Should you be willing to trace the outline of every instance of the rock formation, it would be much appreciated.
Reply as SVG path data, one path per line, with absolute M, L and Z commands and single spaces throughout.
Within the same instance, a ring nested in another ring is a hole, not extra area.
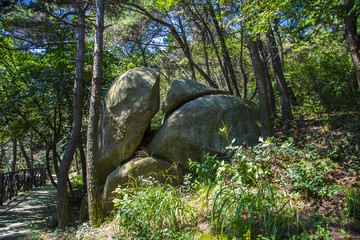
M 100 126 L 100 136 L 99 157 L 98 168 L 100 183 L 103 184 L 107 176 L 120 165 L 129 159 L 134 153 L 138 147 L 144 135 L 145 130 L 149 125 L 151 118 L 158 112 L 160 104 L 159 95 L 159 81 L 160 75 L 159 71 L 149 68 L 139 68 L 128 71 L 115 80 L 105 96 L 102 111 Z
M 98 168 L 100 180 L 100 184 L 104 184 L 103 197 L 104 208 L 108 213 L 113 207 L 112 200 L 114 196 L 113 192 L 117 186 L 128 183 L 129 179 L 141 176 L 157 176 L 160 181 L 164 181 L 162 173 L 166 172 L 171 175 L 182 175 L 182 170 L 188 171 L 188 159 L 202 162 L 205 153 L 217 154 L 222 153 L 225 147 L 235 138 L 235 144 L 241 144 L 245 141 L 257 139 L 261 134 L 259 113 L 256 106 L 249 101 L 228 94 L 224 91 L 210 88 L 192 80 L 181 78 L 175 79 L 162 105 L 162 110 L 167 115 L 162 125 L 154 134 L 146 148 L 150 157 L 133 157 L 134 153 L 138 147 L 153 116 L 158 112 L 160 99 L 159 92 L 159 73 L 156 69 L 144 68 L 139 68 L 128 71 L 115 80 L 105 97 L 102 112 L 100 129 L 99 156 Z M 173 166 L 179 166 L 176 171 Z
M 250 102 L 235 96 L 225 95 L 208 95 L 198 98 L 186 103 L 172 113 L 164 122 L 153 138 L 147 149 L 151 154 L 173 162 L 179 163 L 184 169 L 188 169 L 188 159 L 202 161 L 203 157 L 206 153 L 216 154 L 221 153 L 226 146 L 235 138 L 235 144 L 240 145 L 246 140 L 258 139 L 261 134 L 260 130 L 259 113 Z M 228 139 L 220 134 L 219 129 L 223 127 L 225 123 L 228 133 Z
M 168 179 L 179 174 L 180 174 L 179 178 L 181 178 L 181 171 L 177 171 L 177 170 L 174 166 L 167 162 L 157 158 L 153 157 L 147 157 L 145 158 L 134 158 L 122 165 L 121 165 L 108 176 L 103 192 L 103 201 L 104 211 L 108 212 L 112 210 L 114 205 L 112 201 L 115 197 L 113 191 L 120 185 L 127 184 L 131 179 L 135 179 L 140 176 L 147 177 L 151 176 L 159 181 L 164 182 L 167 180 L 172 180 L 176 181 L 176 179 Z

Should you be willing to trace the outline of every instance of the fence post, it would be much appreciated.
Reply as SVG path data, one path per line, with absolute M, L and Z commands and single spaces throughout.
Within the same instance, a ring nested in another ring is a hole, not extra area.
M 13 187 L 13 173 L 11 172 L 9 172 L 8 181 L 8 187 L 7 196 L 8 194 L 7 198 L 10 199 L 12 198 L 12 194 L 13 190 L 12 191 Z
M 4 178 L 4 174 L 2 173 L 0 173 L 0 206 L 4 205 L 3 204 L 3 201 L 5 190 Z

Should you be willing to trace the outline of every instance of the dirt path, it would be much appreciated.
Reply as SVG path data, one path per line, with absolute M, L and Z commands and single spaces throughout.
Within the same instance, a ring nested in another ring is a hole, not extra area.
M 0 240 L 27 239 L 31 234 L 33 230 L 43 229 L 48 226 L 52 217 L 56 210 L 56 190 L 50 183 L 47 186 L 26 192 L 18 196 L 7 202 L 2 206 L 0 206 Z

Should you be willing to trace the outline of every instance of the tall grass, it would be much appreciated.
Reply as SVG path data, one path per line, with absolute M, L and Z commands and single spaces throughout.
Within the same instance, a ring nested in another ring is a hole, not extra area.
M 298 218 L 296 218 L 296 211 L 292 211 L 288 204 L 290 199 L 283 198 L 278 194 L 274 193 L 274 187 L 264 181 L 254 186 L 248 186 L 235 184 L 225 185 L 227 184 L 223 181 L 212 187 L 218 188 L 214 196 L 211 211 L 211 219 L 217 232 L 218 230 L 221 235 L 227 234 L 233 237 L 238 237 L 248 233 L 252 239 L 259 235 L 268 236 L 272 239 L 282 239 L 285 237 L 289 237 L 289 233 L 294 232 L 299 226 Z
M 195 215 L 193 209 L 189 206 L 185 200 L 185 196 L 181 190 L 169 184 L 164 185 L 152 178 L 140 178 L 134 181 L 128 186 L 123 188 L 119 187 L 114 191 L 119 195 L 114 201 L 117 212 L 116 217 L 120 224 L 121 228 L 125 229 L 127 233 L 126 237 L 141 239 L 163 239 L 174 238 L 175 234 L 180 240 L 184 234 L 180 233 L 185 229 L 191 227 L 191 223 L 195 222 Z

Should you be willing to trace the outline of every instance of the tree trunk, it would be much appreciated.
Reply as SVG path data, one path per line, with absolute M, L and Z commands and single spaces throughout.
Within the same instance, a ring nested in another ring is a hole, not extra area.
M 250 52 L 251 59 L 256 80 L 259 94 L 259 101 L 261 117 L 262 129 L 262 136 L 265 140 L 268 136 L 269 137 L 273 136 L 273 125 L 271 117 L 271 113 L 270 106 L 266 84 L 265 74 L 261 65 L 261 61 L 258 48 L 256 41 L 253 40 L 251 36 L 248 36 L 247 39 L 248 48 Z
M 217 45 L 216 45 L 214 37 L 212 32 L 207 25 L 207 23 L 197 9 L 196 5 L 193 1 L 193 5 L 195 12 L 196 10 L 196 14 L 193 12 L 191 8 L 189 8 L 189 9 L 195 18 L 197 18 L 203 25 L 204 29 L 208 32 L 210 39 L 212 45 L 216 55 L 221 69 L 225 79 L 226 87 L 229 93 L 233 94 L 233 91 L 231 86 L 230 81 L 226 67 L 224 65 L 219 53 Z M 221 87 L 220 80 L 219 82 L 219 78 L 216 74 L 215 70 L 213 68 L 214 75 L 216 79 L 216 82 L 219 87 Z
M 59 161 L 59 156 L 56 149 L 56 143 L 54 142 L 52 143 L 51 144 L 53 158 L 54 170 L 56 175 L 58 175 L 59 169 L 59 165 L 60 159 Z
M 216 17 L 213 6 L 211 2 L 212 1 L 208 1 L 209 11 L 213 21 L 217 33 L 220 41 L 221 52 L 224 60 L 224 65 L 227 70 L 228 70 L 228 74 L 230 75 L 230 80 L 233 88 L 237 96 L 241 96 L 237 83 L 236 77 L 232 62 L 229 53 L 225 40 L 223 32 L 223 29 L 221 28 L 219 23 Z
M 74 6 L 78 13 L 78 35 L 77 52 L 76 73 L 76 77 L 74 81 L 73 110 L 73 124 L 72 129 L 68 143 L 59 168 L 58 175 L 57 198 L 57 203 L 58 223 L 60 229 L 63 229 L 68 225 L 71 220 L 68 195 L 67 185 L 68 177 L 68 173 L 74 153 L 80 139 L 82 122 L 82 92 L 83 78 L 84 66 L 85 44 L 85 10 L 78 6 L 76 2 L 74 2 Z
M 82 170 L 83 185 L 84 183 L 85 187 L 87 184 L 86 177 L 87 179 L 86 163 L 86 157 L 84 149 L 82 142 L 80 142 L 78 147 L 80 154 L 80 159 Z
M 96 0 L 96 34 L 94 48 L 93 74 L 92 79 L 91 96 L 88 122 L 87 139 L 87 182 L 88 204 L 89 218 L 91 226 L 97 226 L 103 218 L 103 213 L 100 190 L 98 180 L 97 173 L 98 139 L 98 127 L 100 111 L 101 84 L 102 76 L 103 46 L 104 16 L 104 0 Z
M 270 26 L 268 33 L 267 34 L 267 40 L 269 45 L 271 57 L 271 60 L 275 76 L 278 86 L 279 90 L 281 107 L 282 111 L 282 120 L 285 124 L 286 123 L 290 121 L 293 120 L 291 105 L 288 88 L 283 74 L 283 70 L 281 66 L 278 49 L 275 41 L 273 32 Z
M 178 20 L 180 31 L 182 38 L 183 43 L 186 50 L 192 59 L 192 54 L 187 40 L 186 35 L 185 29 L 182 23 L 181 17 L 179 16 L 178 15 Z M 196 77 L 194 65 L 194 62 L 189 61 L 189 65 L 191 73 L 191 78 L 192 80 L 196 81 Z
M 3 146 L 1 146 L 0 157 L 0 168 L 1 170 L 2 166 L 5 156 L 5 147 Z
M 207 50 L 206 32 L 204 30 L 202 33 L 201 40 L 202 38 L 203 48 L 205 62 L 205 66 L 207 71 L 207 75 L 211 78 L 211 75 L 209 63 L 209 59 L 208 55 Z
M 344 4 L 345 8 L 344 16 L 345 30 L 346 39 L 353 64 L 354 69 L 358 84 L 358 88 L 360 89 L 360 58 L 358 42 L 358 37 L 356 31 L 356 19 L 354 15 L 354 11 L 351 10 L 354 6 L 354 1 L 349 1 Z
M 51 148 L 50 144 L 48 147 L 45 155 L 46 161 L 47 172 L 51 182 L 56 189 L 57 187 L 57 185 L 52 175 L 52 173 L 50 165 L 50 159 L 49 155 Z
M 13 159 L 11 165 L 11 172 L 9 176 L 8 188 L 9 190 L 9 196 L 11 197 L 13 193 L 13 175 L 16 170 L 17 154 L 17 139 L 18 138 L 14 137 L 13 142 Z
M 284 74 L 286 73 L 285 68 L 284 57 L 284 53 L 283 46 L 280 34 L 278 28 L 278 24 L 279 19 L 277 18 L 276 17 L 273 21 L 274 27 L 274 33 L 275 37 L 279 52 L 279 56 L 282 68 Z
M 14 137 L 13 142 L 13 158 L 11 166 L 11 172 L 17 171 L 16 170 L 17 154 L 17 139 L 18 138 Z
M 30 159 L 27 154 L 23 144 L 20 140 L 19 143 L 20 150 L 22 153 L 22 154 L 25 159 L 26 165 L 29 170 L 30 168 L 31 170 L 32 166 Z
M 268 67 L 268 63 L 262 43 L 260 39 L 258 39 L 257 42 L 259 50 L 259 52 L 262 64 L 263 67 L 266 80 L 268 93 L 269 101 L 272 114 L 273 112 L 274 114 L 276 110 L 275 101 L 275 97 L 273 88 L 270 76 Z
M 247 97 L 247 88 L 248 78 L 245 72 L 243 64 L 243 60 L 244 36 L 245 32 L 244 34 L 243 24 L 241 22 L 241 37 L 240 42 L 241 40 L 240 53 L 240 68 L 243 78 L 243 98 L 246 99 Z

